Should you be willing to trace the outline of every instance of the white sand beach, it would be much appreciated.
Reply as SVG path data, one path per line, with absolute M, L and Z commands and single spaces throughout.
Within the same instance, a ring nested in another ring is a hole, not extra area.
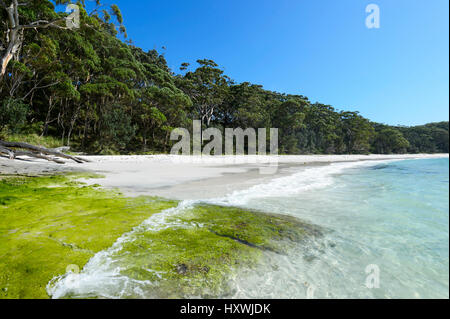
M 333 163 L 348 162 L 375 161 L 449 157 L 448 154 L 416 154 L 412 155 L 339 155 L 247 156 L 189 157 L 166 155 L 142 156 L 83 156 L 91 161 L 84 164 L 79 164 L 67 162 L 65 166 L 38 160 L 14 161 L 0 157 L 0 175 L 36 175 L 75 171 L 88 171 L 102 174 L 105 178 L 88 180 L 88 184 L 99 184 L 104 187 L 111 188 L 118 188 L 128 196 L 151 195 L 177 199 L 204 199 L 218 197 L 281 177 L 289 175 L 314 165 L 328 165 Z

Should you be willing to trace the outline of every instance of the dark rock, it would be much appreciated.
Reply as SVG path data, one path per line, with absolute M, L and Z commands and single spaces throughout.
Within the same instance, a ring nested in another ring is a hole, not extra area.
M 178 274 L 182 275 L 186 275 L 188 270 L 188 267 L 184 264 L 179 264 L 181 265 L 177 265 L 176 269 Z

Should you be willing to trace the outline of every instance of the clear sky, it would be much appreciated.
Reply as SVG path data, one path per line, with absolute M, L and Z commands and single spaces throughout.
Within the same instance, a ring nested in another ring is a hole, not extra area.
M 164 52 L 169 65 L 176 73 L 182 61 L 194 64 L 197 59 L 208 58 L 217 62 L 231 78 L 238 82 L 248 81 L 279 92 L 306 95 L 310 100 L 332 105 L 341 110 L 360 111 L 363 116 L 375 121 L 390 124 L 413 125 L 449 119 L 449 0 L 225 0 L 142 0 L 136 1 L 122 0 L 108 1 L 105 3 L 116 3 L 121 8 L 129 36 L 136 45 L 146 50 L 153 49 Z M 364 9 L 372 2 L 380 7 L 380 29 L 368 29 L 365 24 L 367 14 Z

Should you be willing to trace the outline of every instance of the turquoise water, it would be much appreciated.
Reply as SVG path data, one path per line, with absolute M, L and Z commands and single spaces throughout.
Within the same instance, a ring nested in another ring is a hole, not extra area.
M 150 229 L 173 226 L 164 219 L 171 214 L 183 213 L 185 209 L 200 202 L 224 205 L 238 206 L 291 215 L 320 226 L 324 229 L 324 236 L 301 244 L 298 248 L 287 255 L 266 253 L 265 263 L 253 269 L 239 273 L 232 281 L 233 291 L 229 298 L 449 298 L 449 159 L 445 159 L 344 163 L 302 168 L 292 168 L 292 174 L 219 198 L 202 201 L 183 201 L 178 207 L 153 216 L 140 226 Z M 114 261 L 113 252 L 125 242 L 134 239 L 133 235 L 124 235 L 109 249 L 94 256 L 76 278 L 75 284 L 72 275 L 58 279 L 48 290 L 55 299 L 71 295 L 88 296 L 93 293 L 112 298 L 141 295 L 142 299 L 151 297 L 152 284 L 123 276 Z
M 278 197 L 266 197 L 249 200 L 244 206 L 290 214 L 324 227 L 329 230 L 325 238 L 311 245 L 307 251 L 299 250 L 296 255 L 273 262 L 272 268 L 277 270 L 262 270 L 260 274 L 265 280 L 251 281 L 237 280 L 238 287 L 235 297 L 302 298 L 306 297 L 323 298 L 449 298 L 449 163 L 448 159 L 411 160 L 350 167 L 332 174 L 327 186 Z M 373 265 L 368 275 L 365 268 L 373 264 L 379 272 L 379 288 L 368 289 L 366 284 L 367 276 L 374 273 Z M 292 187 L 296 188 L 302 182 L 291 180 Z M 300 172 L 298 179 L 303 179 Z

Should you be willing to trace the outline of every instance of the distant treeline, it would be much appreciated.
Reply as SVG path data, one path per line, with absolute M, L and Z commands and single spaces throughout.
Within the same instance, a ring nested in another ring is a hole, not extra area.
M 0 138 L 7 139 L 10 134 L 34 134 L 57 137 L 64 144 L 78 150 L 93 153 L 125 153 L 168 152 L 174 142 L 170 142 L 170 132 L 177 127 L 191 128 L 193 119 L 201 119 L 204 127 L 231 128 L 279 128 L 279 153 L 291 154 L 418 153 L 449 152 L 449 123 L 445 122 L 413 127 L 394 127 L 371 122 L 356 112 L 338 111 L 331 106 L 310 102 L 306 96 L 285 94 L 264 90 L 262 86 L 249 83 L 234 83 L 213 60 L 199 60 L 194 68 L 185 62 L 176 73 L 169 69 L 163 55 L 154 50 L 145 52 L 128 41 L 121 41 L 118 33 L 126 33 L 119 8 L 114 5 L 106 9 L 101 7 L 88 13 L 81 2 L 81 23 L 78 29 L 66 30 L 64 18 L 68 14 L 55 11 L 55 4 L 66 4 L 70 1 L 35 0 L 24 6 L 17 6 L 17 21 L 12 21 L 8 8 L 14 8 L 16 1 L 1 0 L 0 5 L 0 54 L 5 67 L 0 78 Z M 12 22 L 23 27 L 14 39 Z M 17 44 L 16 50 L 10 51 L 11 44 Z M 50 26 L 41 21 L 54 21 Z

